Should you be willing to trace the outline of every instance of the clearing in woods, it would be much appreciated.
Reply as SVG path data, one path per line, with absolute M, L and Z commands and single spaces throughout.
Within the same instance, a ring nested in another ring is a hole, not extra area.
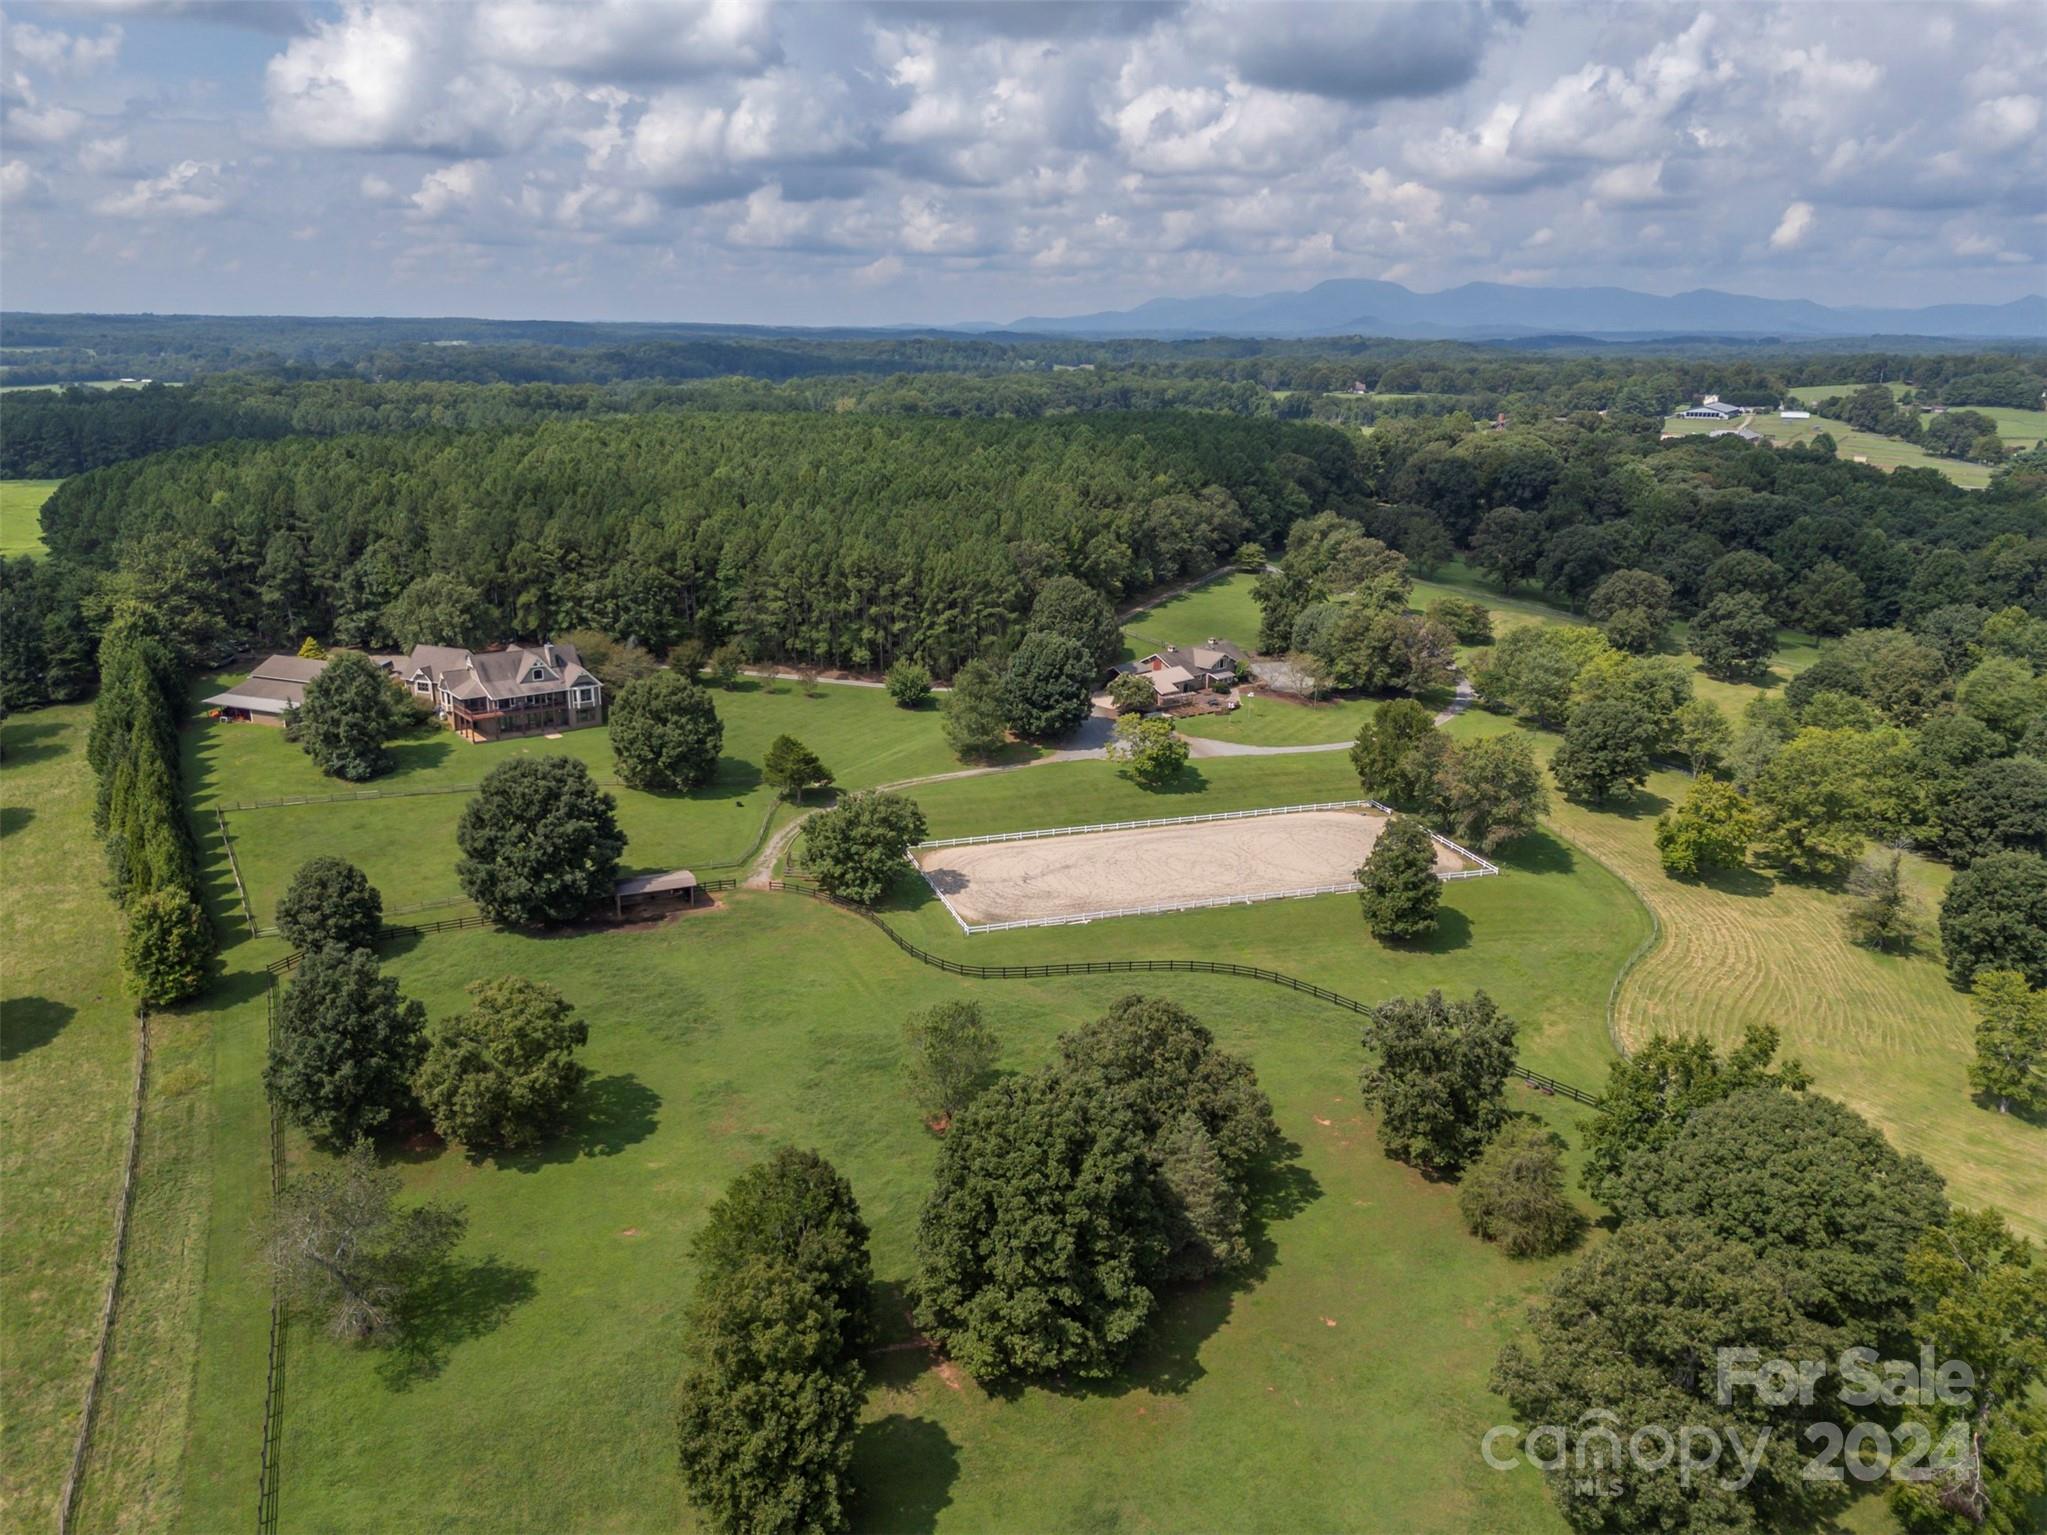
M 1071 832 L 913 850 L 918 868 L 963 928 L 1010 923 L 1055 924 L 1104 916 L 1323 893 L 1349 885 L 1386 824 L 1386 816 L 1365 810 L 1328 808 L 1147 826 Z M 1485 872 L 1474 862 L 1439 841 L 1437 851 L 1438 874 Z

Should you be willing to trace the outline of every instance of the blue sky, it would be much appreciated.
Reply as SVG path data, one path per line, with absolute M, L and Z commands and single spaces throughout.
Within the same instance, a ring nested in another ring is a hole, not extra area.
M 1995 302 L 2047 288 L 2047 5 L 1323 4 L 709 3 L 77 0 L 0 6 L 0 302 L 11 308 L 873 323 L 1007 319 L 1128 305 L 1156 295 L 1299 288 L 1328 277 L 1380 277 L 1428 290 L 1476 278 L 1536 284 L 1612 283 L 1666 293 L 1700 285 L 1841 303 Z

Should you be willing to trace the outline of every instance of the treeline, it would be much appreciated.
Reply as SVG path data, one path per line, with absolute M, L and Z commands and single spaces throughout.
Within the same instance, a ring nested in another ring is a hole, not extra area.
M 1753 595 L 1776 624 L 1824 634 L 1918 620 L 1944 606 L 2047 611 L 2047 473 L 2029 464 L 2005 470 L 1983 491 L 1963 491 L 1936 470 L 1903 469 L 1890 474 L 1838 459 L 1829 440 L 1789 450 L 1694 438 L 1658 443 L 1655 424 L 1582 418 L 1496 432 L 1467 430 L 1454 418 L 1382 423 L 1362 448 L 1383 504 L 1365 517 L 1365 532 L 1405 549 L 1414 508 L 1425 510 L 1474 565 L 1510 588 L 1537 582 L 1550 599 L 1580 609 L 1606 577 L 1623 570 L 1648 571 L 1668 583 L 1674 613 L 1693 615 L 1713 596 L 1739 589 Z
M 1945 354 L 1877 353 L 1796 359 L 1783 368 L 1783 379 L 1790 387 L 1838 383 L 1871 384 L 1905 383 L 1922 403 L 2040 409 L 2047 386 L 2047 354 L 2033 348 L 2010 352 Z
M 177 730 L 185 693 L 178 659 L 145 609 L 123 607 L 106 627 L 99 653 L 100 688 L 87 741 L 87 758 L 98 782 L 92 822 L 105 850 L 110 890 L 124 912 L 123 964 L 130 987 L 145 1003 L 168 1005 L 199 991 L 213 952 L 212 933 L 196 896 L 196 860 L 180 799 Z
M 119 574 L 190 628 L 181 641 L 197 656 L 220 644 L 318 634 L 358 647 L 386 644 L 385 612 L 413 583 L 434 572 L 467 584 L 507 633 L 530 636 L 586 627 L 664 648 L 684 639 L 737 642 L 754 658 L 882 668 L 905 655 L 946 676 L 971 656 L 1002 652 L 1045 582 L 1068 573 L 1111 599 L 1209 569 L 1245 539 L 1274 539 L 1312 507 L 1365 508 L 1370 494 L 1353 438 L 1324 427 L 1180 414 L 1107 414 L 1034 422 L 722 414 L 547 423 L 529 430 L 222 444 L 110 467 L 65 482 L 45 509 L 46 540 L 55 559 Z

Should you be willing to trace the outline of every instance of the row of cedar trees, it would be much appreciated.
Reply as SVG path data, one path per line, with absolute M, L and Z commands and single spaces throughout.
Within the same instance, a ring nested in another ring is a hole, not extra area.
M 144 1004 L 163 1005 L 182 1001 L 200 990 L 216 948 L 214 936 L 197 896 L 194 846 L 180 806 L 177 725 L 184 681 L 175 656 L 145 609 L 124 605 L 106 629 L 99 649 L 100 684 L 88 738 L 87 756 L 98 782 L 92 822 L 106 854 L 110 891 L 123 912 L 122 968 L 129 988 Z

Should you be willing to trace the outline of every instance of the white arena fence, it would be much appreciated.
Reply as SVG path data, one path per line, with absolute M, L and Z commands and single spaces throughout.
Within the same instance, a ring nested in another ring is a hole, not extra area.
M 1326 811 L 1369 810 L 1391 817 L 1398 813 L 1377 800 L 1357 799 L 1267 808 L 1038 829 L 924 841 L 909 849 L 906 858 L 924 875 L 914 855 L 925 850 Z M 1357 892 L 1362 886 L 1355 879 L 1312 886 L 1008 920 L 973 925 L 961 919 L 943 892 L 932 887 L 963 932 L 971 934 L 1044 926 L 1075 925 L 1113 918 L 1245 905 L 1328 894 Z M 1474 867 L 1437 873 L 1445 881 L 1477 878 L 1500 874 L 1499 866 L 1431 829 L 1431 839 L 1469 862 Z

